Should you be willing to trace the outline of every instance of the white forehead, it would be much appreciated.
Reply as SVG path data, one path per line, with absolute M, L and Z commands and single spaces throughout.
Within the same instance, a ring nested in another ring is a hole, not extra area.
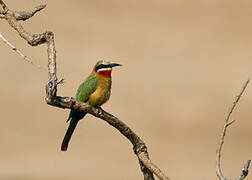
M 108 65 L 112 63 L 107 59 L 103 59 L 101 63 L 101 64 Z

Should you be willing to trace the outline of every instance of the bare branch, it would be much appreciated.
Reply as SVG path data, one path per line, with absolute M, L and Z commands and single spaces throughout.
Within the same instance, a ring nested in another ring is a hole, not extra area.
M 238 96 L 236 96 L 234 101 L 228 112 L 226 117 L 224 126 L 220 137 L 220 141 L 218 147 L 216 155 L 216 173 L 219 179 L 222 180 L 226 180 L 226 179 L 223 174 L 221 170 L 220 163 L 221 157 L 221 153 L 224 142 L 224 138 L 227 130 L 227 127 L 233 123 L 234 121 L 234 120 L 229 122 L 230 117 L 234 109 L 239 101 L 247 86 L 250 80 L 248 79 L 243 86 Z M 248 167 L 250 162 L 249 160 Z M 244 179 L 246 177 L 245 175 Z
M 250 167 L 251 160 L 248 160 L 245 164 L 243 169 L 242 170 L 241 174 L 238 178 L 238 180 L 244 180 L 242 179 L 246 178 L 246 175 L 247 177 L 249 170 L 248 172 L 249 165 Z
M 77 109 L 80 111 L 84 111 L 89 113 L 96 117 L 97 117 L 104 120 L 119 131 L 133 144 L 133 148 L 134 152 L 138 157 L 140 162 L 141 170 L 143 171 L 144 175 L 145 176 L 150 177 L 145 180 L 150 180 L 154 179 L 152 175 L 153 172 L 160 179 L 169 180 L 169 178 L 153 163 L 151 161 L 148 155 L 147 147 L 141 139 L 124 123 L 114 116 L 108 113 L 101 108 L 96 108 L 86 103 L 81 102 L 69 97 L 61 97 L 57 96 L 51 105 L 58 107 L 72 109 Z
M 20 20 L 24 21 L 30 18 L 36 14 L 36 13 L 40 11 L 46 7 L 46 5 L 40 5 L 31 10 L 27 11 L 11 11 L 16 20 Z M 1 14 L 0 18 L 5 19 L 5 16 L 4 16 L 7 12 L 9 10 L 5 3 L 1 0 L 0 0 L 0 4 L 2 7 L 2 9 L 0 9 L 0 14 Z
M 250 80 L 249 78 L 245 83 L 241 90 L 242 91 L 238 94 L 240 95 L 237 95 L 234 101 L 232 106 L 231 106 L 226 118 L 226 124 L 228 122 L 231 115 L 233 111 L 236 106 L 236 105 L 240 99 L 248 84 Z
M 147 153 L 141 153 L 139 154 L 138 155 L 138 156 L 140 160 L 140 162 L 142 162 L 145 166 L 146 167 L 149 169 L 151 169 L 152 172 L 160 178 L 158 179 L 163 179 L 170 180 L 170 178 L 169 178 L 150 160 Z
M 40 34 L 31 34 L 24 30 L 23 26 L 17 21 L 21 19 L 18 19 L 15 15 L 15 11 L 8 10 L 3 14 L 10 25 L 12 27 L 18 32 L 18 34 L 32 46 L 36 46 L 45 43 L 47 44 L 48 62 L 48 71 L 49 79 L 46 85 L 46 102 L 50 105 L 57 107 L 62 108 L 74 109 L 80 111 L 84 111 L 93 115 L 94 116 L 104 120 L 119 131 L 132 143 L 134 152 L 138 158 L 141 170 L 144 176 L 144 180 L 154 180 L 153 172 L 160 180 L 170 180 L 155 164 L 153 164 L 150 160 L 146 146 L 142 140 L 124 123 L 117 118 L 101 109 L 90 106 L 89 104 L 74 100 L 73 98 L 67 97 L 61 97 L 57 96 L 57 85 L 63 82 L 62 78 L 57 79 L 56 72 L 56 52 L 54 38 L 54 34 L 51 32 L 47 32 Z M 5 5 L 2 0 L 0 0 L 0 5 L 2 5 L 3 9 L 9 9 Z
M 64 83 L 64 79 L 62 78 L 60 78 L 57 80 L 57 84 L 63 84 Z
M 235 120 L 233 120 L 231 121 L 226 123 L 226 125 L 227 127 L 235 122 Z
M 5 38 L 4 37 L 0 32 L 0 37 L 3 41 L 5 43 L 9 46 L 10 46 L 12 50 L 14 50 L 17 54 L 21 56 L 23 60 L 33 65 L 38 68 L 40 68 L 40 65 L 37 65 L 35 64 L 30 60 L 27 58 L 28 57 L 23 54 L 13 45 Z
M 0 14 L 5 14 L 8 10 L 8 9 L 5 3 L 1 0 L 0 0 L 0 4 L 2 8 L 2 11 L 1 9 Z
M 36 14 L 36 13 L 40 11 L 46 7 L 46 5 L 40 5 L 36 7 L 32 10 L 28 11 L 14 11 L 14 17 L 17 19 L 15 20 L 20 20 L 24 21 L 30 18 Z

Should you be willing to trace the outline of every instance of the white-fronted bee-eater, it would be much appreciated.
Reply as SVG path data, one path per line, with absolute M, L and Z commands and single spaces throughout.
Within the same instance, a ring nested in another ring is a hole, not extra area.
M 80 85 L 75 96 L 75 99 L 79 101 L 85 102 L 91 105 L 91 106 L 98 107 L 102 105 L 109 100 L 111 92 L 111 86 L 112 82 L 111 77 L 112 68 L 116 66 L 122 66 L 119 64 L 110 62 L 109 60 L 105 59 L 104 59 L 97 62 L 91 73 Z M 67 120 L 67 123 L 70 119 L 70 123 L 62 143 L 61 148 L 62 151 L 66 151 L 68 147 L 69 142 L 78 122 L 86 115 L 86 112 L 81 112 L 77 110 L 72 109 Z

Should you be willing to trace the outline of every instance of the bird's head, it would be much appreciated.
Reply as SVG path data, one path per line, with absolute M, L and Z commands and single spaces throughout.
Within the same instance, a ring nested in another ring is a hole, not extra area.
M 114 63 L 108 60 L 108 59 L 105 59 L 98 61 L 94 68 L 94 71 L 97 73 L 101 75 L 107 76 L 111 76 L 111 72 L 113 67 L 118 66 L 123 66 L 120 64 Z

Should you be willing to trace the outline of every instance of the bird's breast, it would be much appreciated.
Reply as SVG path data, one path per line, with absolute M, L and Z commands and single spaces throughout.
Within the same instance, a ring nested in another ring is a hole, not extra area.
M 105 103 L 109 99 L 111 90 L 111 78 L 99 78 L 99 81 L 96 89 L 90 96 L 88 101 L 90 105 L 95 106 L 100 106 Z

